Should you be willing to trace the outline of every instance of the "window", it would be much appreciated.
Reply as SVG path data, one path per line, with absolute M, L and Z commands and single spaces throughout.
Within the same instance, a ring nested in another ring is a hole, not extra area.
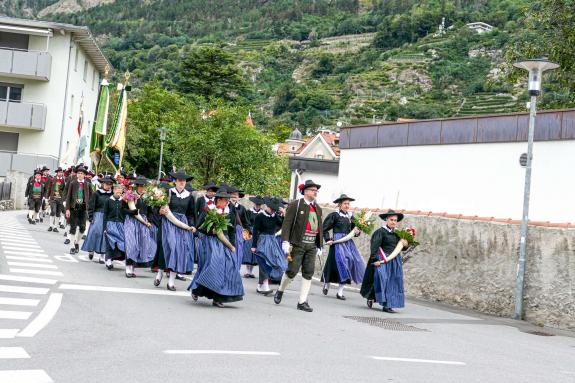
M 17 152 L 18 144 L 19 134 L 15 133 L 4 132 L 0 132 L 0 152 L 10 152 L 15 153 Z
M 79 53 L 79 47 L 76 45 L 75 57 L 74 70 L 77 71 L 78 69 Z
M 0 47 L 5 48 L 17 49 L 22 50 L 28 50 L 29 42 L 29 35 L 5 32 L 0 32 Z
M 88 65 L 88 61 L 86 60 L 84 60 L 84 64 L 83 81 L 86 82 L 87 82 Z
M 22 91 L 23 85 L 13 84 L 0 83 L 0 101 L 21 102 L 22 100 Z

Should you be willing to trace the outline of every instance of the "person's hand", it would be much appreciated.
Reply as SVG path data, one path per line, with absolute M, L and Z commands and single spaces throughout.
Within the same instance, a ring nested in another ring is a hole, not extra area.
M 255 253 L 256 252 L 256 248 L 254 247 L 251 248 L 252 253 Z
M 318 256 L 321 256 L 322 252 L 322 249 L 321 248 L 317 248 L 316 255 L 316 256 L 320 257 Z
M 159 211 L 159 214 L 162 215 L 166 215 L 168 210 L 169 209 L 165 206 L 162 206 Z
M 403 239 L 401 239 L 402 243 L 404 248 L 409 246 L 409 244 L 407 240 Z
M 288 241 L 284 241 L 283 243 L 282 241 L 282 249 L 286 255 L 287 254 L 288 254 L 290 250 L 290 243 Z
M 377 261 L 373 263 L 374 267 L 375 265 L 376 267 L 381 265 L 381 262 L 379 261 Z
M 330 240 L 326 242 L 326 245 L 331 246 L 333 244 L 333 240 Z
M 361 233 L 360 229 L 356 227 L 355 229 L 354 227 L 354 233 L 356 236 L 360 234 Z
M 65 215 L 67 220 L 68 219 L 70 218 L 70 211 L 68 210 L 67 209 Z
M 196 228 L 192 226 L 189 228 L 189 232 L 190 230 L 193 234 L 194 233 L 196 232 Z
M 147 222 L 146 225 L 149 229 L 153 226 L 152 225 L 150 222 Z

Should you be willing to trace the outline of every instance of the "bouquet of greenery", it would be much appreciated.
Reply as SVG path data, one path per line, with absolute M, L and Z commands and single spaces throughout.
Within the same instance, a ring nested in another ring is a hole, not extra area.
M 352 221 L 357 228 L 362 232 L 369 235 L 374 231 L 375 225 L 375 218 L 372 211 L 365 210 L 361 210 L 357 216 L 353 215 Z
M 144 189 L 144 191 L 141 197 L 145 204 L 151 207 L 156 208 L 168 205 L 169 201 L 168 199 L 168 195 L 164 189 L 159 187 L 156 182 L 150 182 Z
M 419 243 L 415 239 L 416 232 L 414 231 L 416 230 L 411 227 L 407 228 L 408 229 L 395 230 L 395 234 L 397 234 L 400 239 L 403 239 L 407 241 L 410 247 L 415 247 L 419 245 Z
M 199 229 L 202 229 L 209 233 L 209 232 L 213 232 L 221 242 L 233 252 L 237 251 L 228 239 L 223 232 L 226 231 L 228 226 L 231 226 L 231 224 L 227 214 L 218 214 L 216 209 L 208 209 L 203 223 L 200 225 Z

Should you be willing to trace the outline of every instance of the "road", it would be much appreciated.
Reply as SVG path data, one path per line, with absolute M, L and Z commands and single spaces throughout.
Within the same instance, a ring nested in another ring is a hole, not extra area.
M 396 315 L 365 307 L 365 302 L 356 291 L 346 291 L 347 302 L 336 300 L 334 288 L 324 297 L 319 284 L 314 284 L 309 301 L 315 312 L 309 313 L 296 310 L 298 283 L 293 283 L 278 307 L 271 298 L 255 294 L 256 279 L 244 280 L 245 300 L 221 309 L 213 307 L 208 300 L 193 302 L 186 290 L 187 282 L 177 281 L 177 292 L 167 292 L 164 281 L 161 287 L 153 288 L 153 274 L 143 269 L 137 270 L 138 278 L 128 280 L 120 263 L 110 272 L 101 264 L 87 260 L 86 254 L 70 256 L 62 234 L 47 232 L 47 224 L 28 225 L 23 211 L 0 212 L 0 383 L 97 382 L 370 382 L 575 382 L 575 338 L 569 333 L 544 331 L 548 337 L 529 333 L 542 330 L 521 322 L 491 317 L 412 300 Z

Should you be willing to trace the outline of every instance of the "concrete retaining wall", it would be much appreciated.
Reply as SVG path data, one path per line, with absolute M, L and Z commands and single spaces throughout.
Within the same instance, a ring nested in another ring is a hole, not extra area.
M 28 180 L 31 174 L 26 173 L 18 171 L 9 171 L 5 178 L 6 182 L 10 182 L 12 184 L 11 191 L 11 199 L 13 202 L 12 209 L 23 209 L 27 208 L 25 204 L 26 203 L 25 192 Z

